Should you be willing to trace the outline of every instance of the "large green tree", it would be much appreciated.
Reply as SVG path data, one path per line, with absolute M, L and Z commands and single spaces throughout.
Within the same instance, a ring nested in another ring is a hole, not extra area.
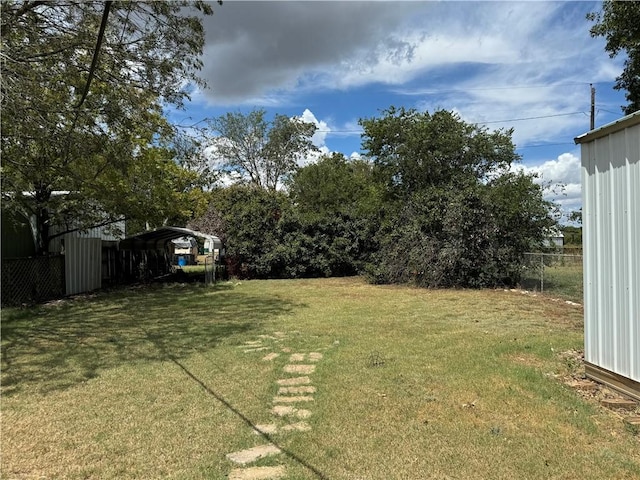
M 250 185 L 234 185 L 211 192 L 211 202 L 207 214 L 189 223 L 191 228 L 216 235 L 222 239 L 226 248 L 226 260 L 230 275 L 252 278 L 288 278 L 353 275 L 362 271 L 365 262 L 375 249 L 375 233 L 379 224 L 380 204 L 380 188 L 372 178 L 372 166 L 366 161 L 349 161 L 340 154 L 333 154 L 297 170 L 290 180 L 288 192 L 268 190 Z
M 189 227 L 205 233 L 210 233 L 219 237 L 225 245 L 228 274 L 242 278 L 270 278 L 283 276 L 281 272 L 283 266 L 273 256 L 282 240 L 279 226 L 283 216 L 290 214 L 291 204 L 287 195 L 279 191 L 268 190 L 247 185 L 233 185 L 228 187 L 216 189 L 211 192 L 209 208 L 205 215 L 191 221 Z
M 294 173 L 288 186 L 289 193 L 293 201 L 301 212 L 307 215 L 328 216 L 349 213 L 360 213 L 367 214 L 377 211 L 380 206 L 381 185 L 374 179 L 373 166 L 367 159 L 361 159 L 349 160 L 339 153 L 334 153 L 320 157 L 318 161 L 300 168 Z
M 284 115 L 278 114 L 271 120 L 266 119 L 266 110 L 254 110 L 246 114 L 239 112 L 227 114 L 214 119 L 210 123 L 211 128 L 216 135 L 212 140 L 212 154 L 217 163 L 222 169 L 238 174 L 242 180 L 256 187 L 275 191 L 289 175 L 295 171 L 298 162 L 305 154 L 315 149 L 311 139 L 317 127 L 313 124 L 303 121 L 299 118 L 290 118 Z
M 593 37 L 604 37 L 606 41 L 605 49 L 612 58 L 623 52 L 626 56 L 623 72 L 617 79 L 615 89 L 626 91 L 626 98 L 629 104 L 621 108 L 627 114 L 640 110 L 640 1 L 619 1 L 607 0 L 603 3 L 601 12 L 593 12 L 587 15 L 588 19 L 595 22 L 590 31 Z
M 359 273 L 363 270 L 364 264 L 376 249 L 375 235 L 383 213 L 383 187 L 374 177 L 373 165 L 366 159 L 349 160 L 339 153 L 322 156 L 318 161 L 302 167 L 293 175 L 289 188 L 289 193 L 304 230 L 315 238 L 315 243 L 322 246 L 328 258 L 332 259 L 323 270 L 334 275 L 345 275 Z
M 476 125 L 467 123 L 448 111 L 425 112 L 391 108 L 380 118 L 363 120 L 363 146 L 376 167 L 379 179 L 386 187 L 385 217 L 377 234 L 379 248 L 368 268 L 369 277 L 376 282 L 412 282 L 421 286 L 444 287 L 480 287 L 516 284 L 522 270 L 523 254 L 539 245 L 544 236 L 544 229 L 552 224 L 551 205 L 543 199 L 541 188 L 530 175 L 510 173 L 510 166 L 519 159 L 511 139 L 511 131 L 489 131 Z
M 170 198 L 171 184 L 188 185 L 198 180 L 175 168 L 175 163 L 167 157 L 175 131 L 162 113 L 166 103 L 181 106 L 187 95 L 187 85 L 202 83 L 197 75 L 204 38 L 200 13 L 212 14 L 211 6 L 205 2 L 87 2 L 3 1 L 1 30 L 2 94 L 2 179 L 3 208 L 21 212 L 25 218 L 34 218 L 38 251 L 46 252 L 54 224 L 58 235 L 69 229 L 82 229 L 124 218 L 138 218 L 155 224 L 178 213 L 161 199 Z M 201 13 L 191 12 L 185 7 L 196 7 Z

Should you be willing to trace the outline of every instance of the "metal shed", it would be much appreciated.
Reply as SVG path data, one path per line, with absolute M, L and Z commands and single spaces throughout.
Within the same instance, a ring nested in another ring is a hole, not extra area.
M 172 252 L 169 246 L 173 240 L 185 237 L 195 237 L 204 239 L 205 246 L 207 246 L 210 260 L 205 263 L 205 278 L 208 284 L 215 280 L 215 275 L 217 255 L 222 249 L 222 241 L 216 236 L 180 227 L 167 226 L 125 238 L 119 242 L 119 250 L 124 254 L 122 258 L 123 262 L 122 269 L 126 277 L 134 274 L 152 277 L 170 272 L 172 261 Z
M 216 236 L 199 232 L 185 228 L 179 227 L 166 226 L 154 230 L 141 233 L 140 234 L 128 237 L 120 241 L 120 249 L 136 249 L 140 250 L 149 249 L 162 249 L 172 240 L 184 237 L 197 237 L 202 238 L 206 241 L 211 242 L 215 249 L 222 249 L 222 241 Z
M 581 145 L 581 164 L 583 215 L 585 364 L 587 376 L 610 386 L 640 401 L 640 110 L 617 121 L 586 133 L 576 138 L 575 143 Z

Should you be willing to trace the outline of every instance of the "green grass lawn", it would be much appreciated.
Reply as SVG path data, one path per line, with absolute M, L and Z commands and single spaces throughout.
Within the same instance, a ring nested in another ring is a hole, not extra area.
M 358 278 L 337 279 L 228 282 L 214 286 L 170 284 L 116 291 L 24 309 L 5 309 L 2 313 L 2 479 L 68 478 L 225 479 L 236 466 L 225 455 L 268 441 L 252 431 L 252 425 L 274 422 L 272 400 L 290 353 L 321 352 L 323 357 L 310 377 L 317 391 L 309 405 L 311 431 L 274 434 L 271 438 L 285 453 L 257 461 L 259 465 L 285 465 L 287 479 L 610 479 L 640 478 L 640 437 L 627 430 L 618 416 L 583 398 L 561 381 L 577 367 L 562 352 L 582 348 L 582 308 L 502 290 L 428 290 L 368 285 Z M 245 353 L 247 342 L 259 342 L 266 349 Z M 281 354 L 269 362 L 261 359 L 270 352 Z

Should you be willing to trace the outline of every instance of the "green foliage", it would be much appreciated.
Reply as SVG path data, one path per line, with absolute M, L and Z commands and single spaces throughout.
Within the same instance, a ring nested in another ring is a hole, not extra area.
M 620 90 L 626 90 L 626 97 L 628 105 L 621 107 L 626 115 L 640 110 L 640 2 L 634 1 L 620 1 L 604 0 L 601 11 L 588 14 L 587 19 L 595 22 L 590 31 L 593 37 L 604 37 L 606 41 L 605 49 L 613 58 L 622 52 L 626 55 L 623 72 L 618 78 L 614 88 Z
M 374 160 L 378 174 L 387 187 L 389 205 L 382 227 L 378 234 L 379 250 L 367 267 L 367 272 L 372 281 L 379 283 L 410 283 L 431 287 L 481 287 L 516 284 L 521 275 L 523 254 L 541 243 L 545 227 L 553 224 L 550 214 L 551 205 L 543 200 L 541 188 L 533 182 L 533 177 L 520 173 L 509 173 L 507 168 L 518 159 L 508 131 L 489 132 L 474 125 L 467 124 L 448 111 L 431 114 L 391 108 L 383 119 L 364 120 L 364 145 Z
M 2 4 L 2 179 L 3 207 L 21 212 L 26 217 L 35 216 L 39 251 L 47 252 L 51 225 L 81 229 L 127 217 L 159 223 L 159 213 L 166 219 L 182 215 L 182 201 L 168 202 L 176 197 L 165 193 L 174 180 L 182 188 L 185 183 L 192 183 L 167 160 L 162 144 L 173 136 L 173 130 L 163 115 L 163 104 L 172 103 L 180 106 L 188 94 L 183 87 L 186 82 L 201 83 L 195 73 L 201 65 L 199 57 L 205 39 L 200 17 L 183 8 L 192 4 L 205 13 L 211 13 L 211 7 L 203 2 L 114 2 L 111 7 L 97 65 L 88 95 L 80 107 L 79 101 L 86 86 L 104 6 L 101 2 L 6 2 Z M 70 192 L 65 195 L 56 195 L 58 191 Z
M 291 208 L 288 199 L 284 193 L 239 185 L 213 191 L 210 213 L 217 213 L 221 219 L 221 232 L 214 232 L 222 235 L 225 241 L 226 256 L 230 274 L 244 278 L 264 278 L 275 276 L 271 266 L 271 256 L 278 243 L 278 224 L 285 211 Z
M 214 191 L 208 213 L 190 225 L 195 229 L 218 235 L 225 243 L 230 274 L 245 278 L 288 278 L 348 275 L 365 272 L 376 283 L 408 283 L 432 287 L 481 287 L 516 284 L 521 276 L 523 254 L 541 245 L 545 229 L 554 223 L 550 215 L 551 205 L 543 199 L 541 189 L 528 174 L 510 172 L 508 166 L 517 159 L 509 132 L 488 132 L 476 126 L 466 124 L 449 112 L 437 112 L 433 115 L 391 109 L 384 118 L 364 121 L 366 144 L 373 162 L 362 160 L 350 161 L 340 154 L 322 157 L 318 162 L 298 169 L 290 178 L 288 194 L 275 190 L 239 185 Z
M 490 132 L 481 127 L 461 121 L 456 114 L 442 110 L 432 113 L 391 107 L 383 113 L 383 117 L 359 121 L 364 128 L 363 146 L 368 156 L 373 159 L 381 178 L 386 184 L 393 198 L 406 198 L 426 187 L 446 184 L 455 185 L 465 185 L 469 178 L 482 179 L 495 170 L 507 167 L 518 158 L 511 140 L 511 130 Z
M 582 208 L 579 209 L 579 210 L 571 212 L 568 218 L 569 221 L 577 223 L 581 225 L 582 223 Z
M 561 230 L 564 236 L 564 243 L 565 247 L 570 246 L 582 246 L 582 227 L 568 226 L 562 226 Z
M 352 275 L 359 272 L 363 264 L 363 256 L 372 250 L 373 223 L 366 218 L 346 212 L 336 212 L 330 215 L 311 215 L 295 205 L 286 193 L 241 185 L 234 186 L 213 191 L 209 209 L 205 215 L 191 222 L 188 227 L 208 233 L 216 234 L 225 243 L 227 268 L 231 275 L 243 278 L 288 278 L 337 276 Z
M 310 140 L 316 129 L 314 124 L 304 122 L 298 118 L 290 118 L 284 115 L 276 115 L 271 122 L 265 118 L 266 110 L 255 110 L 245 115 L 239 112 L 226 114 L 210 121 L 211 129 L 220 135 L 212 140 L 215 147 L 214 154 L 224 169 L 237 174 L 253 186 L 274 191 L 296 168 L 297 160 L 315 148 Z
M 372 164 L 364 160 L 347 160 L 341 153 L 321 157 L 317 162 L 299 169 L 293 176 L 289 186 L 289 191 L 293 201 L 303 215 L 326 217 L 332 217 L 338 214 L 347 214 L 351 213 L 367 215 L 375 212 L 380 208 L 382 187 L 374 181 Z

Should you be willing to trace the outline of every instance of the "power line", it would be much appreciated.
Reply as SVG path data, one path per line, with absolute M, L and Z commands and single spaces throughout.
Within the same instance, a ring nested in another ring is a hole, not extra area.
M 570 86 L 585 86 L 591 84 L 587 82 L 570 82 L 566 83 L 550 84 L 528 85 L 517 85 L 485 87 L 450 89 L 442 89 L 416 90 L 413 92 L 405 92 L 399 91 L 399 93 L 409 95 L 432 95 L 463 92 L 476 91 L 508 90 L 521 89 L 527 89 L 548 88 Z M 607 83 L 605 82 L 594 82 L 597 83 Z
M 585 115 L 585 112 L 579 111 L 581 112 L 572 112 L 556 114 L 540 116 L 528 117 L 512 119 L 494 121 L 490 121 L 478 122 L 484 124 L 503 123 L 510 122 L 521 121 L 550 118 L 556 117 L 576 115 L 580 114 Z
M 504 123 L 511 122 L 532 120 L 550 118 L 565 116 L 580 115 L 586 115 L 585 112 L 580 111 L 578 112 L 571 112 L 555 114 L 538 116 L 517 118 L 513 119 L 497 120 L 487 121 L 473 122 L 479 124 L 487 124 Z M 316 130 L 316 133 L 363 133 L 364 130 L 340 130 L 335 129 L 331 130 Z
M 518 146 L 520 145 L 516 145 L 517 150 L 521 149 L 536 148 L 541 148 L 555 146 L 559 146 L 576 145 L 572 142 L 564 142 L 562 143 L 552 143 L 540 144 L 524 145 Z
M 600 112 L 600 111 L 616 115 L 623 116 L 620 112 L 614 112 L 604 109 L 600 107 L 597 108 L 598 112 Z

